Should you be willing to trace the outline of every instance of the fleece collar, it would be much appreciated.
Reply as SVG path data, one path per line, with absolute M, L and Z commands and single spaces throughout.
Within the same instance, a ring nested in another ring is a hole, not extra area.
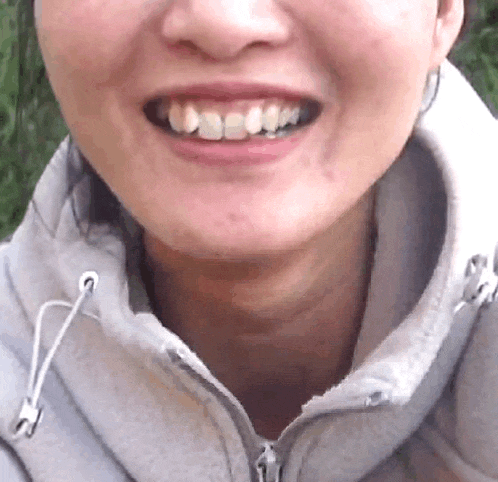
M 466 273 L 469 261 L 474 256 L 483 254 L 492 268 L 498 237 L 498 223 L 491 222 L 490 214 L 498 171 L 498 156 L 492 144 L 497 135 L 497 122 L 454 66 L 445 61 L 441 69 L 440 85 L 434 104 L 418 122 L 412 139 L 402 157 L 379 182 L 376 214 L 378 226 L 378 243 L 367 306 L 354 360 L 354 369 L 342 384 L 306 405 L 306 410 L 321 411 L 336 403 L 343 404 L 345 398 L 376 393 L 376 398 L 402 405 L 408 402 L 433 363 L 452 327 L 455 308 L 461 300 L 468 279 Z M 462 315 L 472 319 L 472 312 L 464 311 Z
M 450 373 L 477 309 L 462 310 L 458 316 L 453 316 L 466 284 L 466 268 L 472 256 L 480 253 L 492 263 L 498 235 L 497 223 L 489 222 L 498 164 L 495 150 L 491 143 L 497 133 L 496 122 L 458 71 L 446 61 L 441 70 L 441 84 L 435 103 L 420 120 L 404 153 L 379 183 L 376 212 L 378 239 L 367 306 L 351 372 L 341 384 L 314 398 L 303 407 L 303 414 L 285 432 L 275 446 L 277 451 L 287 454 L 288 480 L 306 480 L 304 466 L 316 467 L 312 459 L 323 448 L 337 447 L 328 430 L 334 423 L 323 415 L 346 409 L 358 410 L 371 405 L 407 406 L 428 377 L 442 363 L 441 374 Z M 29 322 L 33 324 L 41 305 L 52 298 L 74 302 L 78 297 L 79 278 L 83 272 L 93 270 L 99 272 L 99 286 L 85 308 L 99 319 L 100 329 L 108 339 L 117 342 L 124 351 L 154 372 L 175 354 L 198 376 L 220 392 L 227 404 L 240 413 L 240 407 L 203 364 L 176 336 L 164 328 L 152 313 L 139 274 L 130 261 L 141 231 L 124 211 L 121 227 L 91 224 L 88 220 L 91 197 L 89 178 L 84 173 L 76 150 L 67 139 L 55 155 L 38 184 L 24 221 L 14 235 L 9 253 L 10 266 L 18 266 L 10 275 Z M 339 475 L 340 463 L 319 464 L 327 474 L 337 473 L 337 480 L 351 480 L 369 470 L 419 423 L 446 383 L 446 375 L 441 375 L 436 389 L 417 410 L 410 412 L 392 431 L 384 430 L 387 438 L 378 454 L 372 447 L 372 433 L 357 432 L 369 452 L 355 470 L 344 468 L 344 479 Z M 94 411 L 88 417 L 118 453 L 123 434 L 115 427 L 106 427 L 109 418 Z M 56 364 L 69 387 L 76 393 L 82 377 L 69 371 L 61 358 Z M 68 331 L 67 345 L 83 359 L 89 342 L 82 336 L 73 338 Z M 48 347 L 55 336 L 59 322 L 47 323 L 42 342 Z M 238 454 L 247 444 L 234 434 L 226 449 Z M 124 405 L 122 417 L 137 421 L 137 432 L 142 425 L 137 420 L 136 406 Z M 369 428 L 390 423 L 375 412 Z M 319 416 L 324 425 L 311 434 L 310 422 Z M 91 413 L 92 402 L 81 396 L 82 411 Z M 323 480 L 314 468 L 308 480 Z M 458 328 L 449 343 L 448 336 L 456 322 Z M 242 465 L 241 456 L 231 454 L 231 459 Z M 135 454 L 133 463 L 141 465 Z

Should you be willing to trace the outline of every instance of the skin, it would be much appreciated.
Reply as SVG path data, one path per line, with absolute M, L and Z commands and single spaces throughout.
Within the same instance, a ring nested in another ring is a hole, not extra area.
M 368 290 L 375 184 L 399 155 L 415 124 L 428 74 L 444 60 L 461 28 L 464 0 L 447 0 L 440 5 L 432 0 L 176 0 L 35 0 L 37 30 L 49 77 L 68 125 L 81 151 L 144 228 L 149 287 L 163 323 L 180 335 L 245 406 L 260 434 L 274 438 L 298 412 L 301 403 L 339 381 L 349 369 Z M 171 153 L 162 133 L 146 120 L 141 107 L 159 92 L 201 81 L 261 82 L 304 91 L 322 103 L 323 111 L 298 148 L 272 164 L 252 167 L 211 167 L 194 164 Z

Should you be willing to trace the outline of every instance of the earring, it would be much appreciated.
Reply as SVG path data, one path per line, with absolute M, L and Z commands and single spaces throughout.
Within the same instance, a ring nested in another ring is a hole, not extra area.
M 441 78 L 441 66 L 437 66 L 439 67 L 434 71 L 430 72 L 427 78 L 425 87 L 424 94 L 419 113 L 419 117 L 427 113 L 432 106 L 437 96 L 439 90 Z

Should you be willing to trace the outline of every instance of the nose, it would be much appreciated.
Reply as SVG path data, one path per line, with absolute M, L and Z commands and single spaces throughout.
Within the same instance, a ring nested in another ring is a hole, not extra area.
M 276 4 L 274 0 L 174 0 L 164 15 L 162 26 L 162 34 L 167 43 L 172 47 L 181 47 L 200 52 L 214 60 L 225 60 L 234 58 L 251 45 L 279 46 L 285 44 L 291 36 L 291 30 L 288 17 Z

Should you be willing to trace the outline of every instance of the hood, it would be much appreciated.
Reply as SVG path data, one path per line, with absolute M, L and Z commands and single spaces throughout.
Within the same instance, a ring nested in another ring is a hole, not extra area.
M 166 470 L 190 470 L 192 480 L 227 480 L 248 481 L 255 478 L 253 468 L 263 443 L 255 433 L 242 407 L 201 361 L 176 335 L 164 328 L 153 313 L 139 272 L 141 229 L 122 208 L 117 223 L 96 223 L 91 220 L 92 205 L 98 203 L 76 147 L 66 138 L 51 161 L 38 184 L 25 217 L 8 246 L 2 251 L 5 287 L 0 302 L 16 321 L 1 329 L 1 343 L 8 348 L 24 371 L 23 382 L 14 381 L 2 409 L 12 421 L 17 417 L 27 382 L 36 321 L 43 305 L 56 299 L 62 302 L 46 309 L 39 339 L 43 356 L 53 345 L 71 309 L 81 297 L 81 275 L 86 272 L 97 272 L 98 282 L 56 346 L 51 370 L 41 391 L 50 425 L 60 415 L 57 406 L 64 396 L 53 387 L 61 385 L 70 396 L 69 404 L 100 444 L 108 448 L 116 464 L 137 480 L 161 480 Z M 367 305 L 351 372 L 339 385 L 307 402 L 302 413 L 272 446 L 278 464 L 283 465 L 285 481 L 357 481 L 397 447 L 417 427 L 441 393 L 455 365 L 480 305 L 486 300 L 495 278 L 483 281 L 480 266 L 492 271 L 498 234 L 498 223 L 490 222 L 498 168 L 498 156 L 492 142 L 497 140 L 498 124 L 463 77 L 448 61 L 442 66 L 439 90 L 433 106 L 419 120 L 404 152 L 378 184 L 376 207 L 377 244 Z M 15 446 L 25 460 L 38 457 L 32 447 L 53 445 L 54 435 L 40 423 L 37 434 Z M 69 468 L 57 467 L 61 481 L 78 469 L 69 464 Z M 91 468 L 94 480 L 105 480 L 103 465 Z M 8 439 L 10 427 L 2 421 L 0 435 Z

